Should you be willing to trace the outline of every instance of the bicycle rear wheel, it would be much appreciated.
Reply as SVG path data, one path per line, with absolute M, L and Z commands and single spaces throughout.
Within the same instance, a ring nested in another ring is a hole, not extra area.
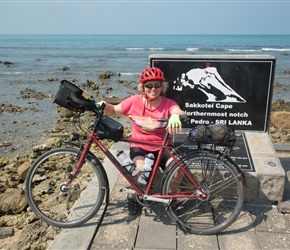
M 242 208 L 244 197 L 243 182 L 240 175 L 232 164 L 226 158 L 221 158 L 217 153 L 209 152 L 195 152 L 187 155 L 182 160 L 188 172 L 207 195 L 207 199 L 195 198 L 181 198 L 173 200 L 169 206 L 167 212 L 169 216 L 177 225 L 180 229 L 188 233 L 203 234 L 215 234 L 223 230 L 232 224 L 237 218 Z M 199 192 L 189 179 L 182 174 L 180 168 L 175 164 L 167 176 L 164 182 L 163 189 L 163 194 L 181 194 L 190 193 L 195 195 Z M 178 174 L 183 179 L 177 178 Z
M 31 167 L 28 172 L 25 185 L 26 191 L 26 196 L 31 209 L 46 223 L 56 227 L 69 228 L 80 226 L 94 216 L 101 206 L 105 195 L 106 176 L 102 170 L 103 168 L 100 162 L 89 154 L 87 156 L 81 170 L 68 186 L 65 185 L 73 173 L 78 162 L 77 154 L 79 150 L 71 148 L 60 148 L 48 151 L 37 159 Z

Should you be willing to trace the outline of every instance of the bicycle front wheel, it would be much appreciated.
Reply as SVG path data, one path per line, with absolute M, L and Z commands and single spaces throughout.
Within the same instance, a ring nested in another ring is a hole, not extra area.
M 221 158 L 217 153 L 209 152 L 195 152 L 187 155 L 182 160 L 187 171 L 201 189 L 206 194 L 206 198 L 196 198 L 199 192 L 196 187 L 181 171 L 177 165 L 174 165 L 164 181 L 163 190 L 163 194 L 169 194 L 186 195 L 186 198 L 182 198 L 174 199 L 169 206 L 167 212 L 169 216 L 177 225 L 180 229 L 188 233 L 203 234 L 215 234 L 223 230 L 232 224 L 237 218 L 242 208 L 244 197 L 243 182 L 240 175 L 232 164 L 225 158 Z M 195 198 L 189 198 L 191 193 Z
M 31 167 L 28 172 L 25 185 L 26 191 L 26 196 L 31 209 L 46 223 L 56 227 L 69 228 L 76 227 L 81 225 L 93 217 L 97 212 L 101 206 L 105 195 L 105 182 L 106 178 L 101 163 L 89 155 L 86 156 L 85 161 L 80 171 L 73 179 L 72 175 L 77 165 L 78 161 L 77 155 L 79 150 L 72 148 L 60 148 L 48 151 L 37 159 Z M 70 178 L 72 178 L 72 182 L 68 185 L 65 185 Z

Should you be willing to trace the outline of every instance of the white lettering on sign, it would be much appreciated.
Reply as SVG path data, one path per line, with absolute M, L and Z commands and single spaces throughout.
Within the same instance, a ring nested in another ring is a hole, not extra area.
M 185 111 L 188 117 L 189 116 L 200 116 L 215 117 L 226 117 L 228 116 L 227 112 L 207 112 L 193 111 L 191 112 Z
M 221 124 L 226 125 L 227 124 L 227 120 L 215 120 L 215 124 Z
M 200 119 L 200 120 L 191 119 L 191 124 L 208 124 L 211 123 L 207 120 Z
M 229 120 L 229 125 L 237 125 L 248 126 L 252 126 L 252 122 L 249 120 Z
M 212 103 L 202 103 L 204 104 L 196 103 L 190 103 L 186 102 L 185 104 L 185 108 L 213 108 L 214 106 L 214 104 Z
M 219 109 L 223 109 L 227 110 L 228 109 L 232 109 L 233 107 L 233 105 L 218 103 L 217 103 L 215 107 Z
M 227 125 L 232 126 L 230 125 L 241 126 L 252 126 L 252 121 L 250 120 L 227 120 L 227 118 L 246 118 L 250 115 L 246 112 L 228 112 L 228 110 L 230 110 L 234 108 L 235 107 L 231 104 L 225 103 L 194 103 L 186 102 L 185 104 L 185 108 L 195 109 L 193 110 L 195 111 L 185 111 L 188 117 L 193 117 L 197 118 L 195 119 L 191 119 L 191 124 L 198 125 L 210 124 L 211 123 Z M 202 117 L 207 118 L 210 120 L 204 119 L 197 119 L 198 118 L 196 117 Z M 216 117 L 216 120 L 212 121 L 210 117 Z M 222 111 L 224 112 L 218 112 L 220 111 L 218 110 Z
M 239 112 L 237 113 L 229 113 L 229 117 L 248 117 L 248 113 L 246 112 L 240 112 L 242 113 Z

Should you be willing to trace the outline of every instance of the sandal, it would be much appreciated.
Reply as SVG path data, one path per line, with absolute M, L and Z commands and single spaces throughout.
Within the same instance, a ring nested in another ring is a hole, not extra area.
M 128 196 L 126 202 L 125 207 L 128 211 L 128 214 L 131 215 L 137 215 L 139 212 L 141 207 L 138 202 L 137 202 L 135 198 L 130 198 Z

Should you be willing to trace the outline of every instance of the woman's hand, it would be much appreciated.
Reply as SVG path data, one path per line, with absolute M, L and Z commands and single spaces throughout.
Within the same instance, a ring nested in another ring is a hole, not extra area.
M 182 124 L 180 120 L 180 116 L 177 114 L 172 114 L 169 119 L 167 128 L 165 129 L 171 134 L 176 134 L 182 130 Z

